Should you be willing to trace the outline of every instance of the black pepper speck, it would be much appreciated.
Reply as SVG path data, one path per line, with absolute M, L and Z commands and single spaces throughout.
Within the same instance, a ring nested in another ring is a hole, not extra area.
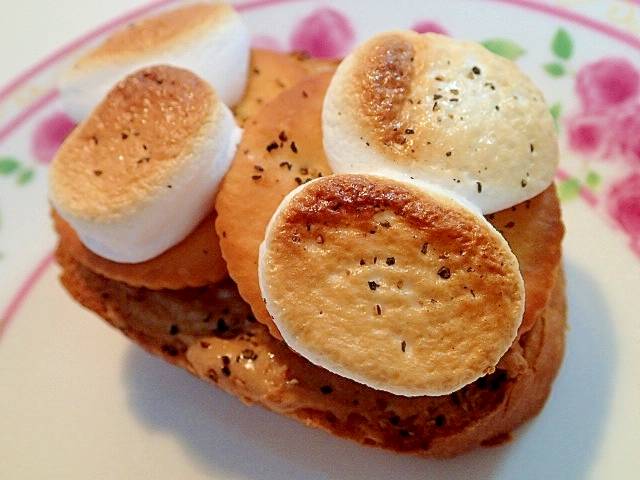
M 444 266 L 439 269 L 438 274 L 441 278 L 445 279 L 449 279 L 451 277 L 451 273 L 449 268 L 445 266 Z

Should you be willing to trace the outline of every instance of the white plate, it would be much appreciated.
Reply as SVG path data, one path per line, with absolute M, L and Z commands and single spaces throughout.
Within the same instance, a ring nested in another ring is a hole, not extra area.
M 56 239 L 50 225 L 46 195 L 47 162 L 67 127 L 53 82 L 62 65 L 81 49 L 107 31 L 132 19 L 130 14 L 93 31 L 36 65 L 0 92 L 0 479 L 101 478 L 306 478 L 404 478 L 610 478 L 640 478 L 640 125 L 639 114 L 622 128 L 619 123 L 623 114 L 640 110 L 640 88 L 632 81 L 640 71 L 640 39 L 632 33 L 640 26 L 640 8 L 631 2 L 559 0 L 554 4 L 523 0 L 482 1 L 454 0 L 409 1 L 381 0 L 364 2 L 271 0 L 239 2 L 238 6 L 258 42 L 284 49 L 301 47 L 312 35 L 324 35 L 343 21 L 349 26 L 335 41 L 329 53 L 338 53 L 378 31 L 394 28 L 436 28 L 458 38 L 480 41 L 497 40 L 502 51 L 518 54 L 516 61 L 534 78 L 557 113 L 563 155 L 559 177 L 566 224 L 565 261 L 569 279 L 570 325 L 565 362 L 544 412 L 516 432 L 513 442 L 446 461 L 423 460 L 361 447 L 255 407 L 250 407 L 145 353 L 94 316 L 76 305 L 57 283 L 57 269 L 51 258 Z M 598 76 L 625 84 L 629 95 L 624 104 L 590 116 L 585 113 L 602 95 L 583 105 L 576 86 L 579 78 Z M 603 147 L 593 154 L 579 153 L 569 141 L 569 120 L 590 124 L 603 135 Z M 603 71 L 614 57 L 625 60 L 629 73 L 614 64 L 613 73 Z M 177 0 L 163 0 L 150 9 L 178 4 Z

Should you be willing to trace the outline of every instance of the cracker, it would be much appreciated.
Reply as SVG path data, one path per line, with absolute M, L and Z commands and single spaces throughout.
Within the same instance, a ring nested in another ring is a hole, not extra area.
M 251 306 L 258 320 L 272 327 L 273 334 L 280 337 L 264 305 L 258 282 L 257 267 L 259 246 L 263 239 L 265 229 L 273 213 L 284 197 L 297 186 L 310 179 L 331 173 L 321 145 L 320 114 L 324 92 L 331 77 L 331 73 L 321 73 L 300 82 L 282 93 L 265 108 L 260 111 L 245 127 L 244 135 L 236 156 L 221 186 L 216 199 L 217 220 L 216 229 L 220 238 L 220 244 L 230 275 L 237 284 L 241 295 Z
M 253 49 L 251 54 L 248 83 L 242 100 L 233 109 L 237 122 L 242 126 L 264 106 L 283 91 L 291 87 L 308 76 L 326 71 L 334 71 L 338 63 L 330 60 L 315 59 L 296 53 L 286 54 L 263 49 Z
M 532 328 L 540 312 L 548 303 L 555 279 L 553 273 L 561 261 L 562 253 L 562 241 L 565 231 L 561 216 L 561 208 L 555 185 L 551 185 L 540 194 L 529 200 L 499 212 L 487 216 L 488 220 L 503 234 L 519 261 L 521 273 L 524 279 L 526 295 L 525 304 L 525 313 L 518 333 L 522 335 Z
M 141 263 L 129 264 L 114 262 L 95 254 L 84 245 L 72 227 L 53 210 L 52 215 L 54 226 L 60 239 L 75 260 L 87 268 L 108 278 L 122 282 L 135 287 L 145 287 L 151 289 L 180 289 L 188 287 L 197 287 L 219 282 L 229 276 L 222 256 L 215 228 L 216 213 L 213 209 L 195 229 L 182 241 L 157 257 Z

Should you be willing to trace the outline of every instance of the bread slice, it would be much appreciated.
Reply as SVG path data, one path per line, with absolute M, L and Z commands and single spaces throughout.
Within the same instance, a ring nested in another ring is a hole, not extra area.
M 411 454 L 440 457 L 456 455 L 506 435 L 521 423 L 537 414 L 544 405 L 563 358 L 566 308 L 563 277 L 560 266 L 549 274 L 553 282 L 548 303 L 538 316 L 531 330 L 521 335 L 498 365 L 495 372 L 449 395 L 441 396 L 404 397 L 373 389 L 326 371 L 293 352 L 284 344 L 270 335 L 267 327 L 255 321 L 250 308 L 241 298 L 231 280 L 201 288 L 157 291 L 133 287 L 104 277 L 84 267 L 73 258 L 64 244 L 60 244 L 56 257 L 63 270 L 61 279 L 64 286 L 78 302 L 96 313 L 148 351 L 251 404 L 257 404 L 306 424 L 364 444 Z

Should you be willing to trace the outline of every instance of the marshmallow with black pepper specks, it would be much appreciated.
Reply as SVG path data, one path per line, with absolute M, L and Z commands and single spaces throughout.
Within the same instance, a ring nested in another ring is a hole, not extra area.
M 509 207 L 533 197 L 550 185 L 557 169 L 559 156 L 554 122 L 541 92 L 513 62 L 492 53 L 479 44 L 458 40 L 432 33 L 423 34 L 407 31 L 392 31 L 377 35 L 359 46 L 341 63 L 326 94 L 323 110 L 323 144 L 332 169 L 338 173 L 369 173 L 401 175 L 434 183 L 457 193 L 478 205 L 485 214 Z
M 512 345 L 523 317 L 525 292 L 518 261 L 504 238 L 473 205 L 436 186 L 371 175 L 335 174 L 310 181 L 293 190 L 281 203 L 268 225 L 259 258 L 259 281 L 266 306 L 278 330 L 289 347 L 312 362 L 334 373 L 377 389 L 405 396 L 448 394 L 493 371 L 499 360 Z
M 115 32 L 95 48 L 87 52 L 70 67 L 63 72 L 58 82 L 62 100 L 68 115 L 77 122 L 83 121 L 116 83 L 127 75 L 147 66 L 159 64 L 167 64 L 190 70 L 211 84 L 223 102 L 232 108 L 241 98 L 246 87 L 250 54 L 250 35 L 239 14 L 229 5 L 222 3 L 196 3 L 149 17 Z
M 96 254 L 113 261 L 124 263 L 137 263 L 153 258 L 184 239 L 213 207 L 214 195 L 235 154 L 242 132 L 237 125 L 229 108 L 221 102 L 209 84 L 189 71 L 168 66 L 154 66 L 136 72 L 117 84 L 88 118 L 77 127 L 63 143 L 52 162 L 49 173 L 50 199 L 54 208 L 76 231 L 85 245 Z

